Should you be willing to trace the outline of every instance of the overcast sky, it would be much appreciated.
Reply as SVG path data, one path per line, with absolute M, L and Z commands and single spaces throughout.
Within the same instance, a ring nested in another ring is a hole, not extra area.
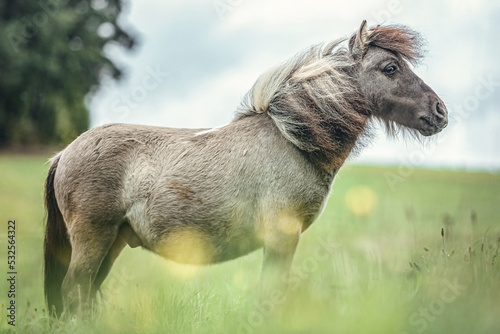
M 464 1 L 450 0 L 418 1 L 400 0 L 378 1 L 338 1 L 316 0 L 297 1 L 231 0 L 192 0 L 186 1 L 128 0 L 121 24 L 135 32 L 139 38 L 139 46 L 133 53 L 127 53 L 113 46 L 107 47 L 106 52 L 127 71 L 125 79 L 118 83 L 106 81 L 99 93 L 93 97 L 90 103 L 92 126 L 113 122 L 135 123 L 175 127 L 206 128 L 221 125 L 230 121 L 240 100 L 263 71 L 313 44 L 351 35 L 365 18 L 369 25 L 398 23 L 407 25 L 423 34 L 427 41 L 428 52 L 425 61 L 416 70 L 417 74 L 437 92 L 447 105 L 450 115 L 450 124 L 440 135 L 424 145 L 412 142 L 389 139 L 380 131 L 372 145 L 352 161 L 362 163 L 463 168 L 492 170 L 500 168 L 500 47 L 498 34 L 500 30 L 500 2 L 486 0 Z M 110 30 L 102 26 L 101 33 L 105 35 Z

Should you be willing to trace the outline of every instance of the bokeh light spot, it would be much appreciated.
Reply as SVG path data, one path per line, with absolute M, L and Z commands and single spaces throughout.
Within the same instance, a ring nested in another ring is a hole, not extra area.
M 346 203 L 347 207 L 351 212 L 357 216 L 361 217 L 365 217 L 369 215 L 375 208 L 377 204 L 377 195 L 370 187 L 366 186 L 356 186 L 349 189 L 346 194 Z

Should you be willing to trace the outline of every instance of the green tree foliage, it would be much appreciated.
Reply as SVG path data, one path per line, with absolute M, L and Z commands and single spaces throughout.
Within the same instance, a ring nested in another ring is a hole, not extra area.
M 67 143 L 89 127 L 89 114 L 84 101 L 85 96 L 97 90 L 103 76 L 111 76 L 117 80 L 123 72 L 104 54 L 103 49 L 107 43 L 114 43 L 129 49 L 133 48 L 135 41 L 133 37 L 121 28 L 117 21 L 122 10 L 122 0 L 0 0 L 0 147 L 12 144 L 22 144 L 26 145 L 36 143 L 46 144 Z

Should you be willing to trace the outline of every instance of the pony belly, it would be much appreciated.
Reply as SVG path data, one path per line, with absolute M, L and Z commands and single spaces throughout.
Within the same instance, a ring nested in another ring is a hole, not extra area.
M 231 260 L 247 254 L 263 246 L 256 238 L 218 238 L 191 227 L 183 227 L 170 232 L 161 239 L 152 249 L 156 253 L 166 258 L 181 264 L 202 265 L 212 264 Z
M 192 228 L 183 228 L 169 233 L 160 240 L 154 248 L 154 252 L 164 257 L 172 260 L 178 263 L 185 264 L 200 265 L 212 263 L 216 253 L 216 247 L 204 233 Z
M 232 214 L 217 219 L 209 217 L 194 222 L 185 217 L 171 215 L 170 217 L 152 217 L 144 214 L 149 211 L 145 202 L 135 202 L 126 213 L 126 218 L 129 223 L 133 233 L 123 233 L 127 243 L 131 246 L 139 245 L 163 257 L 182 264 L 203 265 L 226 261 L 243 256 L 263 246 L 263 239 L 258 237 L 255 228 L 256 222 L 252 219 L 239 214 L 235 220 Z M 196 212 L 189 215 L 191 217 L 203 216 L 204 212 Z M 123 232 L 128 232 L 125 228 Z

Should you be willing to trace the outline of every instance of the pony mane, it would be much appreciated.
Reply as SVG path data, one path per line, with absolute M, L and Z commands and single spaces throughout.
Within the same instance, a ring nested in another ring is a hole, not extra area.
M 357 138 L 368 136 L 369 120 L 372 115 L 372 105 L 363 95 L 356 80 L 356 63 L 351 52 L 355 37 L 354 34 L 349 40 L 347 47 L 341 45 L 348 38 L 342 38 L 328 43 L 318 44 L 298 54 L 287 61 L 269 70 L 260 76 L 244 98 L 236 113 L 236 120 L 254 114 L 267 113 L 271 118 L 284 137 L 321 165 L 340 167 L 353 149 L 356 150 L 365 143 Z M 421 51 L 422 41 L 419 34 L 401 26 L 378 26 L 369 30 L 369 45 L 377 46 L 395 52 L 414 65 L 423 55 Z M 379 119 L 385 125 L 388 133 L 395 136 L 398 132 L 398 124 Z

